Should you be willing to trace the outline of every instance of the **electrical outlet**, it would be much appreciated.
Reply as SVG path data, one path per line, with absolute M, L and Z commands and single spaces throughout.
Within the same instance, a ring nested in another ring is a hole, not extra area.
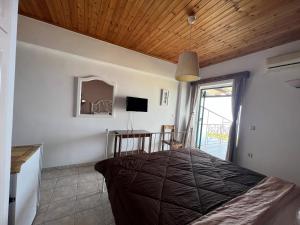
M 253 153 L 248 153 L 248 157 L 252 159 L 253 157 Z

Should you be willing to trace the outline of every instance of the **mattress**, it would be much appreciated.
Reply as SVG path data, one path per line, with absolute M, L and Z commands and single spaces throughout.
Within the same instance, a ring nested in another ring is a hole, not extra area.
M 104 175 L 113 212 L 115 219 L 116 225 L 181 225 L 188 224 L 213 210 L 234 198 L 241 195 L 265 178 L 265 176 L 255 172 L 238 166 L 231 163 L 212 156 L 198 149 L 181 149 L 177 150 L 163 151 L 149 154 L 138 154 L 108 159 L 100 162 L 95 165 L 95 169 Z

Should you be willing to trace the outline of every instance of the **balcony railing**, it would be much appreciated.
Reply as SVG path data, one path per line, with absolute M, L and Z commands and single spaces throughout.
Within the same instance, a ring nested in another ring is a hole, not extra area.
M 225 158 L 227 148 L 229 132 L 231 124 L 231 120 L 212 111 L 206 108 L 201 107 L 201 114 L 199 118 L 199 127 L 197 133 L 196 139 L 197 143 L 196 142 L 197 147 L 211 154 L 221 158 Z
M 204 137 L 204 140 L 202 139 L 201 144 L 207 145 L 210 144 L 218 144 L 227 143 L 228 141 L 228 137 L 230 128 L 230 124 L 226 124 L 222 123 L 224 124 L 204 124 L 202 125 L 205 130 L 205 135 L 202 135 L 202 138 Z

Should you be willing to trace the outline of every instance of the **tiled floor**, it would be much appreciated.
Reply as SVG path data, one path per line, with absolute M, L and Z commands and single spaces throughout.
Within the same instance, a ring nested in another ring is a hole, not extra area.
M 106 190 L 102 193 L 102 188 L 103 178 L 101 174 L 95 171 L 93 165 L 84 165 L 79 166 L 74 166 L 48 169 L 42 173 L 41 196 L 39 209 L 33 225 L 114 225 L 114 221 Z

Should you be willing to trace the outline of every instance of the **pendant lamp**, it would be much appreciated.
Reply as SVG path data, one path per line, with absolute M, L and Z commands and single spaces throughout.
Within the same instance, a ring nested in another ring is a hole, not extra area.
M 176 73 L 176 80 L 180 81 L 187 82 L 195 81 L 200 79 L 199 68 L 198 54 L 194 51 L 188 50 L 183 52 L 179 55 L 179 56 L 177 68 Z M 191 33 L 192 23 L 193 25 L 196 19 L 196 18 L 194 15 L 188 17 L 188 22 L 191 27 L 190 30 L 190 44 L 191 42 Z

